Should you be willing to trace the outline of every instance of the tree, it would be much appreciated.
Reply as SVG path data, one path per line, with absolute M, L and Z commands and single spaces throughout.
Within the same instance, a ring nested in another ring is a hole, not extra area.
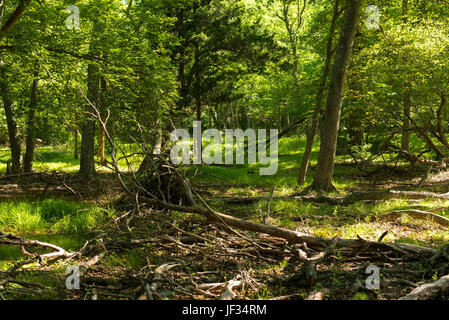
M 11 150 L 12 165 L 11 170 L 12 173 L 20 173 L 22 169 L 22 156 L 20 138 L 19 140 L 17 122 L 15 112 L 15 107 L 10 94 L 7 80 L 7 76 L 5 71 L 5 67 L 0 54 L 0 93 L 3 103 L 7 121 L 9 138 Z M 21 0 L 16 8 L 9 17 L 3 26 L 2 24 L 5 4 L 2 0 L 0 8 L 0 43 L 9 32 L 25 11 L 31 0 Z
M 350 60 L 357 27 L 360 15 L 361 4 L 361 0 L 346 0 L 345 19 L 342 33 L 337 48 L 332 74 L 325 113 L 321 130 L 321 144 L 317 168 L 312 186 L 313 189 L 328 191 L 335 189 L 332 183 L 333 174 L 340 120 L 342 103 L 346 79 L 347 71 Z
M 315 137 L 318 127 L 318 123 L 320 112 L 322 108 L 322 102 L 324 95 L 331 65 L 332 56 L 334 51 L 332 47 L 336 26 L 337 21 L 339 14 L 339 0 L 336 0 L 334 6 L 332 19 L 326 47 L 326 59 L 318 90 L 316 95 L 315 106 L 311 124 L 307 132 L 307 140 L 305 149 L 300 167 L 298 182 L 299 185 L 304 185 L 308 169 L 310 157 L 312 150 Z
M 87 100 L 85 107 L 86 117 L 82 129 L 82 139 L 81 148 L 80 167 L 79 174 L 85 178 L 89 178 L 96 174 L 95 165 L 95 134 L 96 122 L 89 114 L 95 114 L 94 108 L 98 108 L 100 81 L 100 75 L 99 66 L 94 63 L 89 63 L 88 68 L 87 83 L 88 85 Z M 93 21 L 92 39 L 90 44 L 89 53 L 91 55 L 98 55 L 99 37 L 101 30 L 98 20 Z
M 35 120 L 37 100 L 38 88 L 39 80 L 38 76 L 38 72 L 35 72 L 31 87 L 31 93 L 29 105 L 27 125 L 26 147 L 26 151 L 24 159 L 24 172 L 28 173 L 33 171 L 33 163 L 35 144 Z
M 411 125 L 410 121 L 411 111 L 411 91 L 410 89 L 404 92 L 403 109 L 404 114 L 403 115 L 402 141 L 402 149 L 406 151 L 410 150 Z M 402 7 L 403 23 L 407 25 L 408 19 L 407 17 L 409 9 L 408 8 L 408 0 L 402 0 Z
M 12 99 L 8 84 L 8 77 L 5 70 L 4 71 L 5 66 L 0 66 L 0 94 L 2 99 L 6 117 L 8 129 L 9 141 L 11 152 L 11 173 L 17 174 L 22 171 L 22 157 L 21 142 L 19 137 L 17 121 L 16 113 L 15 111 L 16 107 Z

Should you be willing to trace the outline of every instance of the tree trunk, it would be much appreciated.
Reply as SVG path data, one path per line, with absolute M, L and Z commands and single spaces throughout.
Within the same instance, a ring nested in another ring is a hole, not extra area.
M 321 144 L 317 168 L 312 188 L 325 191 L 330 191 L 334 189 L 332 181 L 340 121 L 342 103 L 348 66 L 350 61 L 356 31 L 360 15 L 361 4 L 361 0 L 346 0 L 347 5 L 345 16 L 345 21 L 342 34 L 337 49 L 332 74 L 323 124 L 321 131 Z
M 410 94 L 412 93 L 408 89 L 404 97 L 403 104 L 404 102 L 403 109 L 404 114 L 403 118 L 402 139 L 402 149 L 406 151 L 410 150 L 411 125 L 410 121 L 411 109 L 411 99 Z M 408 0 L 402 0 L 402 10 L 403 22 L 405 25 L 408 21 Z
M 87 116 L 82 127 L 82 133 L 81 154 L 79 175 L 80 175 L 86 178 L 91 178 L 96 174 L 95 167 L 95 135 L 96 121 L 91 116 Z M 89 101 L 85 106 L 85 111 L 88 113 L 95 113 L 91 105 L 98 107 L 100 81 L 99 66 L 93 63 L 92 63 L 88 65 L 88 88 L 87 97 Z M 100 34 L 99 22 L 95 21 L 92 33 L 93 33 L 93 38 L 90 43 L 89 54 L 94 55 L 98 54 L 97 50 L 99 41 L 97 38 Z
M 363 143 L 364 134 L 364 130 L 362 122 L 362 118 L 358 115 L 356 114 L 352 114 L 354 115 L 350 118 L 348 122 L 349 126 L 348 130 L 350 138 L 350 146 L 361 146 Z
M 2 69 L 0 76 L 0 94 L 2 98 L 7 123 L 8 131 L 9 141 L 11 152 L 11 174 L 17 174 L 21 173 L 22 169 L 22 155 L 20 138 L 19 138 L 17 122 L 15 115 L 15 107 L 10 94 L 5 74 Z
M 77 159 L 78 159 L 79 155 L 78 157 L 78 133 L 79 135 L 78 129 L 74 128 L 74 158 Z
M 402 149 L 409 152 L 410 148 L 411 126 L 410 120 L 411 112 L 411 99 L 409 95 L 407 94 L 404 98 L 404 115 L 402 133 Z
M 100 159 L 100 164 L 104 166 L 107 165 L 107 162 L 105 154 L 105 135 L 103 127 L 100 122 L 99 120 L 98 122 L 99 133 L 98 136 L 98 156 Z M 104 113 L 105 105 L 105 100 L 104 96 L 106 89 L 106 82 L 103 76 L 101 79 L 101 90 L 99 99 L 99 103 L 100 113 L 102 114 Z
M 332 57 L 332 45 L 336 27 L 336 23 L 339 15 L 338 11 L 339 5 L 339 0 L 336 0 L 334 7 L 334 11 L 327 43 L 326 54 L 326 59 L 320 84 L 316 97 L 315 106 L 314 112 L 311 125 L 307 132 L 307 141 L 306 146 L 301 164 L 300 169 L 298 180 L 298 185 L 304 185 L 306 178 L 311 154 L 315 137 L 317 130 L 320 111 L 322 107 L 322 102 L 328 76 L 330 70 L 330 66 Z
M 241 128 L 240 121 L 240 107 L 238 103 L 236 103 L 235 108 L 234 116 L 235 122 L 235 128 Z
M 35 146 L 35 117 L 37 101 L 38 87 L 39 80 L 37 71 L 31 87 L 31 95 L 28 114 L 27 128 L 26 147 L 26 151 L 24 159 L 24 173 L 31 173 L 33 170 L 33 162 Z

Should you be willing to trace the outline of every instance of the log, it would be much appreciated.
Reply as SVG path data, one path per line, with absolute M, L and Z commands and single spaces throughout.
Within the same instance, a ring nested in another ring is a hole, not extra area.
M 418 287 L 405 296 L 400 298 L 399 300 L 420 300 L 431 299 L 437 295 L 438 295 L 440 291 L 445 291 L 449 290 L 449 274 L 436 281 L 432 283 L 428 283 Z

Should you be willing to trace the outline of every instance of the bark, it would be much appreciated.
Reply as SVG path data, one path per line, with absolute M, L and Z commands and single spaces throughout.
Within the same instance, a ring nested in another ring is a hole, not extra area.
M 361 4 L 361 0 L 347 0 L 347 4 L 343 31 L 337 49 L 332 74 L 331 82 L 328 95 L 327 104 L 321 134 L 321 144 L 317 168 L 312 188 L 327 191 L 335 189 L 332 182 L 336 152 L 338 134 L 340 125 L 341 109 L 346 79 L 347 71 L 351 56 L 356 31 L 360 15 Z
M 80 175 L 86 178 L 90 178 L 96 174 L 95 165 L 95 134 L 96 122 L 90 115 L 86 115 L 86 118 L 82 127 L 82 136 L 81 151 L 79 175 Z M 98 65 L 92 63 L 88 65 L 88 78 L 87 76 L 88 88 L 87 97 L 89 101 L 86 103 L 85 110 L 87 114 L 91 114 L 95 113 L 93 106 L 97 109 L 99 97 L 100 77 Z M 100 28 L 98 22 L 95 20 L 92 35 L 93 38 L 90 45 L 89 54 L 97 54 L 99 42 L 97 38 L 100 34 Z
M 36 73 L 31 88 L 31 94 L 29 107 L 28 114 L 27 128 L 26 147 L 26 151 L 24 159 L 24 173 L 31 173 L 33 170 L 33 162 L 35 146 L 35 117 L 37 102 L 38 87 L 39 79 Z
M 334 7 L 334 11 L 327 43 L 326 54 L 326 59 L 320 84 L 319 88 L 316 95 L 315 106 L 314 112 L 311 125 L 307 132 L 307 139 L 306 146 L 301 164 L 300 169 L 298 180 L 298 185 L 304 185 L 306 178 L 309 165 L 310 157 L 312 150 L 315 137 L 317 132 L 319 115 L 322 108 L 322 102 L 324 95 L 327 80 L 330 69 L 330 66 L 333 53 L 332 50 L 332 45 L 336 27 L 336 22 L 338 18 L 339 14 L 338 10 L 339 6 L 339 0 L 336 0 Z
M 22 169 L 22 155 L 21 144 L 18 132 L 18 127 L 15 112 L 15 106 L 12 100 L 9 89 L 6 77 L 4 70 L 0 70 L 0 93 L 3 103 L 7 123 L 8 131 L 9 141 L 11 152 L 11 174 L 17 174 L 21 173 Z

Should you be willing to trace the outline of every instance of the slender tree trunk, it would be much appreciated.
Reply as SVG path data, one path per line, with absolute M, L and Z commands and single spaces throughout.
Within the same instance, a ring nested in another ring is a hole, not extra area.
M 403 117 L 402 140 L 402 149 L 406 151 L 410 151 L 411 124 L 410 122 L 411 108 L 411 99 L 410 95 L 411 93 L 408 88 L 404 97 L 403 104 Z M 408 0 L 402 0 L 402 8 L 403 22 L 405 25 L 408 21 Z
M 357 115 L 355 115 L 349 119 L 348 124 L 349 127 L 348 130 L 350 137 L 350 145 L 353 146 L 360 146 L 363 144 L 364 130 L 362 123 L 362 118 Z
M 196 105 L 196 119 L 197 121 L 201 121 L 202 120 L 202 116 L 201 116 L 202 114 L 201 105 L 199 100 L 197 100 Z
M 33 82 L 31 88 L 31 94 L 28 115 L 27 128 L 26 147 L 26 151 L 24 159 L 24 172 L 29 173 L 33 171 L 33 162 L 35 146 L 35 117 L 37 101 L 38 87 L 39 80 L 37 71 L 34 76 Z
M 15 113 L 15 106 L 10 95 L 10 93 L 5 73 L 3 70 L 0 73 L 0 94 L 2 98 L 7 123 L 8 131 L 9 141 L 11 152 L 11 174 L 17 174 L 21 173 L 22 169 L 22 156 L 21 143 L 18 132 L 18 127 L 16 118 Z
M 312 122 L 306 133 L 307 139 L 306 146 L 302 160 L 298 180 L 298 185 L 304 185 L 306 179 L 309 163 L 314 141 L 318 127 L 318 123 L 320 112 L 322 108 L 322 102 L 330 69 L 331 61 L 333 53 L 332 47 L 334 35 L 335 35 L 336 24 L 339 14 L 339 0 L 336 0 L 334 7 L 334 11 L 327 42 L 326 55 L 326 59 L 320 84 L 316 96 L 314 113 L 312 118 Z
M 98 137 L 98 156 L 100 159 L 100 164 L 104 166 L 107 164 L 105 152 L 105 135 L 103 127 L 100 123 L 100 121 L 98 121 L 98 128 L 99 132 Z M 106 89 L 106 82 L 103 76 L 101 79 L 101 90 L 99 100 L 99 106 L 101 114 L 103 114 L 105 109 L 105 100 L 104 96 Z
M 241 128 L 240 121 L 240 107 L 238 103 L 235 106 L 235 112 L 234 114 L 235 118 L 234 116 L 235 122 L 235 128 Z
M 91 178 L 96 174 L 95 165 L 95 137 L 96 121 L 91 116 L 87 116 L 82 127 L 82 136 L 81 151 L 79 175 L 80 175 L 86 178 Z M 88 113 L 95 113 L 91 105 L 92 103 L 96 108 L 98 107 L 100 80 L 99 66 L 91 62 L 88 66 L 88 78 L 87 76 L 88 88 L 87 97 L 89 101 L 85 106 L 85 111 Z M 92 33 L 93 38 L 90 44 L 89 53 L 92 55 L 98 54 L 98 44 L 99 40 L 97 38 L 101 34 L 99 25 L 97 21 L 95 21 Z
M 324 117 L 323 125 L 321 129 L 321 144 L 317 168 L 312 188 L 325 191 L 330 191 L 335 189 L 332 183 L 332 179 L 334 170 L 334 166 L 341 113 L 341 109 L 346 79 L 347 71 L 351 56 L 356 31 L 360 15 L 361 4 L 361 0 L 347 0 L 346 5 L 345 22 L 343 28 L 343 32 L 339 41 L 336 53 L 328 96 L 326 109 Z
M 402 133 L 402 149 L 406 151 L 410 150 L 411 126 L 410 120 L 411 112 L 411 97 L 407 94 L 404 98 L 404 115 Z
M 79 134 L 78 129 L 74 128 L 74 158 L 77 159 L 78 159 L 79 155 L 78 157 L 78 144 L 79 144 L 78 140 L 78 136 Z

